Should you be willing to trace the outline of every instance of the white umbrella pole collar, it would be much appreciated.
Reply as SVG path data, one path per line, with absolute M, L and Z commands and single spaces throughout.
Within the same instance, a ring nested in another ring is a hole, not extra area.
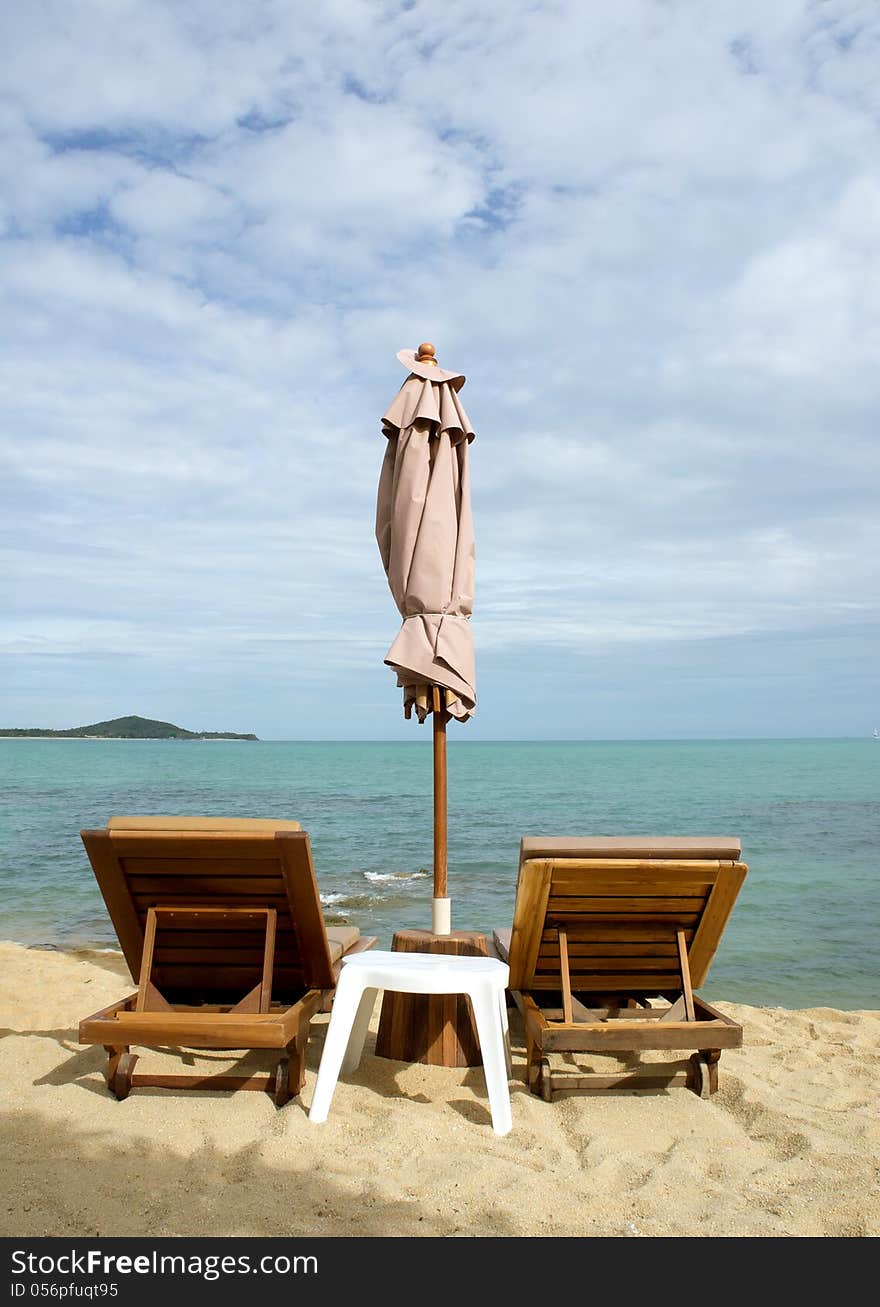
M 447 898 L 433 898 L 432 903 L 432 931 L 433 935 L 447 936 L 451 934 L 451 900 Z

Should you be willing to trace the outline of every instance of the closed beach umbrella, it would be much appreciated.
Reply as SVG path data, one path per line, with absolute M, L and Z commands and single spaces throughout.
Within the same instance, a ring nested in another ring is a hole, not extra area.
M 432 929 L 435 934 L 450 934 L 450 901 L 447 895 L 446 810 L 446 723 L 452 718 L 465 722 L 475 710 L 475 663 L 470 619 L 474 592 L 474 539 L 468 468 L 468 448 L 475 434 L 458 395 L 466 377 L 437 366 L 432 345 L 423 343 L 418 351 L 402 350 L 396 355 L 409 373 L 381 422 L 387 443 L 377 495 L 376 536 L 384 568 L 403 623 L 384 660 L 397 675 L 407 719 L 414 711 L 420 723 L 432 715 L 434 766 L 434 881 Z

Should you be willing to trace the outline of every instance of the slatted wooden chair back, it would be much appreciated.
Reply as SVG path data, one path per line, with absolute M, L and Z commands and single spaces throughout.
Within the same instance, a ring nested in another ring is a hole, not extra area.
M 703 983 L 747 871 L 738 839 L 651 839 L 618 837 L 602 839 L 523 839 L 509 955 L 511 990 L 559 990 L 561 969 L 567 961 L 571 991 L 649 996 L 677 992 L 683 986 L 679 947 L 682 931 L 693 987 Z
M 207 997 L 222 992 L 244 992 L 263 982 L 267 955 L 273 957 L 271 988 L 274 995 L 334 987 L 335 981 L 308 836 L 296 822 L 212 818 L 111 818 L 106 829 L 81 831 L 81 836 L 130 971 L 136 981 L 151 980 L 167 997 L 175 991 L 195 991 Z M 139 976 L 151 909 L 158 925 L 151 977 Z M 267 932 L 275 935 L 268 949 Z

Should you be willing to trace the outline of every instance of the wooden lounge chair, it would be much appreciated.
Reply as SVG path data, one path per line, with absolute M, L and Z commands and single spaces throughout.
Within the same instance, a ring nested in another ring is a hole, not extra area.
M 736 838 L 523 838 L 512 929 L 494 932 L 495 948 L 510 967 L 510 991 L 525 1020 L 528 1086 L 549 1101 L 557 1090 L 642 1089 L 685 1083 L 704 1097 L 716 1091 L 720 1050 L 742 1045 L 742 1026 L 694 994 L 706 976 L 747 871 Z M 628 1063 L 613 1074 L 585 1073 L 583 1068 L 551 1066 L 551 1054 L 613 1054 Z M 642 1061 L 641 1054 L 649 1050 L 696 1050 L 688 1059 Z
M 376 937 L 362 937 L 357 927 L 325 927 L 307 833 L 296 822 L 253 819 L 184 817 L 112 817 L 107 828 L 80 832 L 137 991 L 80 1022 L 79 1042 L 103 1044 L 108 1054 L 107 1086 L 118 1099 L 125 1099 L 133 1085 L 186 1089 L 269 1089 L 278 1107 L 300 1092 L 304 1082 L 306 1047 L 313 1015 L 329 1008 L 343 956 L 372 947 Z M 134 1075 L 132 1045 L 200 1049 L 278 1049 L 282 1051 L 273 1076 Z

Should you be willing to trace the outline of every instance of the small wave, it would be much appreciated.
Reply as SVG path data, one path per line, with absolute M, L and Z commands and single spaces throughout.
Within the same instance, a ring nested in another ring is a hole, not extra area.
M 366 909 L 371 908 L 377 903 L 381 902 L 380 898 L 370 894 L 352 892 L 321 895 L 323 907 L 337 910 L 341 908 L 348 909 Z
M 375 883 L 382 882 L 396 882 L 425 879 L 429 877 L 430 873 L 424 870 L 420 870 L 415 872 L 393 872 L 389 873 L 367 872 L 363 873 L 365 879 Z

